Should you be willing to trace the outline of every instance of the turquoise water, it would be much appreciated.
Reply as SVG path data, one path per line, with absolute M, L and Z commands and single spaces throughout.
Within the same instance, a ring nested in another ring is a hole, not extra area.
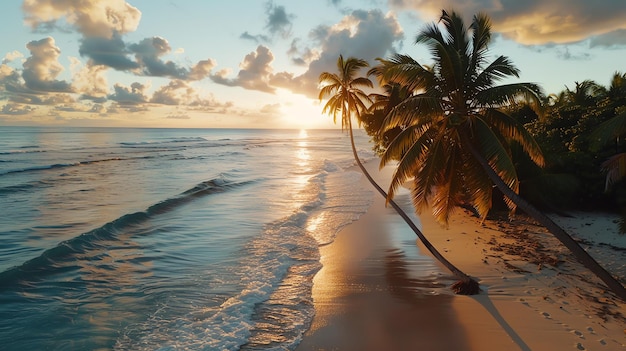
M 363 214 L 371 204 L 373 191 L 363 187 L 350 150 L 348 137 L 338 130 L 264 130 L 45 128 L 0 128 L 0 338 L 1 350 L 293 350 L 310 324 L 314 311 L 311 294 L 312 278 L 320 268 L 319 246 L 332 242 L 337 232 Z M 362 158 L 376 162 L 365 135 L 358 133 L 357 140 Z M 405 245 L 415 248 L 412 238 Z

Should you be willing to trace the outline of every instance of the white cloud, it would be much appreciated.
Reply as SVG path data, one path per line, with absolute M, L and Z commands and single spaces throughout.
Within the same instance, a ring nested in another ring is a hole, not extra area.
M 64 20 L 75 28 L 86 37 L 99 37 L 110 38 L 115 33 L 122 34 L 135 31 L 141 19 L 141 12 L 124 0 L 91 0 L 87 1 L 79 0 L 24 0 L 22 7 L 25 14 L 25 21 L 33 30 L 64 18 Z
M 56 80 L 57 76 L 65 69 L 58 61 L 61 51 L 56 45 L 53 38 L 49 37 L 36 41 L 30 41 L 27 45 L 31 55 L 23 64 L 23 70 L 22 74 L 26 87 L 34 91 L 49 92 L 67 92 L 71 91 L 70 84 L 64 81 Z
M 6 54 L 2 61 L 2 64 L 6 64 L 11 62 L 15 60 L 24 56 L 22 53 L 16 50 L 13 51 Z
M 70 58 L 72 63 L 71 68 L 74 73 L 73 76 L 72 86 L 74 91 L 83 95 L 83 98 L 102 101 L 108 95 L 109 91 L 108 81 L 105 74 L 109 67 L 102 65 L 96 65 L 90 62 L 83 66 L 77 58 Z

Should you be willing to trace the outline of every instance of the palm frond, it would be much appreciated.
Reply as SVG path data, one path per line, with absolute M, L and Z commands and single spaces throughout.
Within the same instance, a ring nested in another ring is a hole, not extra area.
M 471 57 L 470 67 L 480 67 L 485 59 L 485 55 L 487 51 L 487 47 L 491 39 L 491 23 L 489 17 L 482 13 L 475 15 L 471 25 L 471 28 L 473 32 L 472 37 L 472 49 L 473 51 Z
M 432 195 L 431 205 L 434 217 L 441 223 L 448 224 L 450 214 L 453 212 L 454 208 L 460 205 L 460 196 L 463 192 L 464 177 L 463 176 L 463 158 L 459 149 L 450 146 L 450 144 L 444 143 L 445 153 L 447 157 L 444 167 L 438 175 L 436 190 Z
M 542 95 L 542 89 L 537 85 L 533 83 L 513 83 L 511 84 L 501 85 L 488 88 L 478 92 L 476 95 L 476 102 L 483 107 L 490 108 L 499 108 L 521 103 L 525 103 L 529 105 L 538 116 L 543 116 Z
M 363 87 L 373 88 L 373 83 L 369 78 L 363 77 L 358 77 L 352 80 L 350 85 L 352 88 Z
M 337 95 L 333 95 L 327 102 L 324 106 L 322 112 L 323 113 L 332 113 L 333 118 L 333 122 L 336 123 L 336 116 L 342 109 L 342 102 L 339 96 Z
M 504 56 L 500 56 L 490 64 L 478 75 L 476 79 L 475 84 L 480 90 L 493 86 L 494 82 L 510 77 L 519 77 L 519 69 L 516 68 L 508 57 Z
M 513 140 L 519 143 L 534 163 L 541 167 L 545 166 L 545 162 L 542 151 L 534 138 L 521 123 L 502 111 L 495 109 L 487 109 L 483 117 L 487 123 L 499 132 L 504 138 Z
M 416 209 L 421 210 L 428 206 L 433 193 L 437 191 L 438 181 L 441 179 L 440 174 L 445 167 L 448 156 L 445 151 L 445 143 L 442 138 L 444 134 L 439 131 L 439 135 L 433 138 L 428 147 L 424 149 L 424 152 L 421 156 L 420 167 L 414 175 L 414 185 L 412 193 L 412 197 L 413 203 Z M 438 210 L 432 209 L 434 213 Z M 440 221 L 440 223 L 445 223 L 445 221 Z M 436 216 L 437 219 L 442 218 Z
M 319 97 L 319 101 L 323 100 L 326 96 L 331 95 L 332 95 L 337 91 L 341 89 L 340 85 L 333 84 L 329 84 L 324 86 L 320 88 Z
M 422 89 L 432 81 L 432 72 L 410 57 L 408 56 L 396 54 L 389 60 L 380 60 L 381 64 L 378 71 L 381 76 L 381 82 L 388 83 L 393 82 L 406 87 L 408 91 L 413 92 Z
M 626 112 L 624 112 L 604 122 L 594 131 L 592 133 L 590 137 L 591 145 L 592 149 L 596 150 L 614 140 L 618 137 L 626 134 Z
M 424 137 L 429 133 L 423 133 L 420 135 L 417 133 L 412 134 L 405 133 L 403 137 L 399 139 L 400 135 L 394 139 L 395 143 L 393 150 L 386 152 L 384 157 L 385 163 L 389 161 L 392 155 L 399 155 L 400 159 L 392 177 L 388 192 L 388 199 L 392 199 L 395 195 L 397 188 L 416 174 L 417 170 L 421 167 L 421 162 L 425 150 L 428 146 L 428 141 L 431 137 L 430 136 Z
M 506 149 L 501 143 L 498 138 L 483 119 L 477 117 L 473 126 L 473 130 L 475 134 L 474 139 L 478 145 L 478 149 L 494 170 L 498 175 L 514 192 L 518 193 L 519 189 L 519 184 L 515 167 Z M 507 204 L 511 207 L 513 204 L 507 199 Z
M 318 80 L 321 84 L 328 85 L 341 85 L 341 79 L 337 74 L 326 72 L 322 72 L 319 77 Z
M 412 125 L 401 131 L 388 145 L 380 160 L 380 168 L 384 167 L 390 162 L 394 160 L 400 160 L 410 148 L 416 146 L 422 148 L 425 146 L 423 144 L 415 144 L 428 129 L 428 125 Z
M 478 215 L 484 220 L 492 206 L 492 194 L 493 184 L 477 160 L 467 153 L 464 153 L 464 176 L 463 180 L 465 184 L 465 191 L 473 208 L 477 211 Z
M 444 11 L 442 15 L 440 20 L 446 28 L 447 32 L 450 36 L 449 44 L 451 44 L 459 54 L 467 56 L 470 52 L 470 44 L 468 38 L 467 28 L 464 23 L 463 19 L 457 12 L 453 12 L 450 14 Z
M 388 130 L 397 127 L 405 127 L 414 124 L 432 120 L 434 116 L 440 115 L 442 114 L 441 107 L 438 99 L 423 95 L 419 95 L 410 97 L 404 100 L 391 110 L 389 114 L 386 117 L 384 122 L 385 130 Z
M 620 153 L 615 155 L 614 155 L 607 160 L 602 163 L 602 169 L 607 173 L 606 177 L 605 190 L 608 191 L 612 186 L 614 184 L 626 176 L 626 153 Z

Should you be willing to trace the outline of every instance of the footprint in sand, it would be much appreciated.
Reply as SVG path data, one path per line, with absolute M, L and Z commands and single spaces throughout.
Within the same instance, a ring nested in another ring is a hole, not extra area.
M 585 338 L 582 332 L 581 332 L 577 330 L 572 330 L 571 332 L 577 336 L 582 339 L 586 339 Z
M 541 313 L 544 317 L 545 318 L 547 319 L 551 319 L 551 315 L 547 312 L 541 312 Z
M 576 348 L 578 350 L 586 350 L 586 348 L 581 343 L 577 343 Z

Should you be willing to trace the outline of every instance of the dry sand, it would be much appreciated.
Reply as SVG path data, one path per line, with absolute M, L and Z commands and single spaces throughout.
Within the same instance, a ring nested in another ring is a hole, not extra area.
M 414 234 L 390 208 L 386 208 L 382 197 L 373 193 L 373 205 L 359 220 L 343 229 L 332 244 L 321 247 L 322 268 L 314 278 L 313 295 L 316 313 L 311 327 L 296 350 L 612 350 L 626 350 L 626 304 L 607 292 L 602 283 L 577 262 L 545 229 L 520 216 L 513 220 L 487 220 L 482 226 L 477 219 L 460 210 L 452 216 L 449 228 L 443 229 L 427 212 L 419 216 L 424 233 L 440 252 L 459 268 L 479 280 L 483 293 L 475 296 L 454 296 L 448 288 L 453 279 L 414 238 Z M 624 281 L 626 276 L 626 236 L 617 234 L 616 217 L 603 214 L 576 214 L 571 217 L 554 217 L 556 221 L 582 242 L 600 263 Z M 376 163 L 367 165 L 384 189 L 388 183 L 390 169 L 378 174 Z M 408 192 L 401 192 L 396 200 L 407 202 Z M 421 257 L 411 250 L 421 251 Z M 363 179 L 363 186 L 370 185 Z

